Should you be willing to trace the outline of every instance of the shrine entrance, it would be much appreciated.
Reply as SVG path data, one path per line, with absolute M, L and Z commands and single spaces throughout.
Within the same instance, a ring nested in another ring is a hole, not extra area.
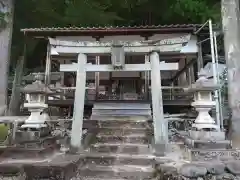
M 96 100 L 142 100 L 142 94 L 140 84 L 140 78 L 117 78 L 113 78 L 110 83 L 111 83 L 106 92 L 102 93 L 101 90 L 98 95 Z
M 166 120 L 164 119 L 163 108 L 161 84 L 161 75 L 160 71 L 165 71 L 178 70 L 178 63 L 166 63 L 160 60 L 158 52 L 177 51 L 181 52 L 183 45 L 187 40 L 182 37 L 171 43 L 167 42 L 158 42 L 154 44 L 147 42 L 122 42 L 116 44 L 112 42 L 103 43 L 101 42 L 81 42 L 50 39 L 51 51 L 54 51 L 59 54 L 78 54 L 78 63 L 60 65 L 60 71 L 65 72 L 76 72 L 76 83 L 73 118 L 71 140 L 71 147 L 79 149 L 81 146 L 82 128 L 83 122 L 84 100 L 86 90 L 86 86 L 84 82 L 86 82 L 86 72 L 149 72 L 149 76 L 151 77 L 151 87 L 152 103 L 154 134 L 154 144 L 166 144 L 168 140 L 168 128 Z M 115 91 L 120 95 L 124 95 L 125 92 L 133 92 L 141 91 L 137 84 L 137 80 L 130 80 L 116 79 L 116 84 Z M 111 64 L 91 64 L 87 63 L 87 54 L 107 54 L 111 55 Z M 144 54 L 147 60 L 144 64 L 125 64 L 125 54 L 140 54 Z

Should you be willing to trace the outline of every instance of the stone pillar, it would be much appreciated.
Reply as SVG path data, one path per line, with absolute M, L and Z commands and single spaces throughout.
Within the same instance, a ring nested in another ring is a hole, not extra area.
M 84 54 L 79 54 L 78 57 L 78 68 L 76 76 L 76 87 L 75 94 L 74 107 L 73 118 L 71 136 L 71 150 L 72 152 L 76 152 L 81 149 L 82 132 L 84 109 L 85 92 L 86 78 L 86 72 L 84 68 L 87 62 L 87 56 Z
M 156 154 L 162 155 L 165 151 L 166 146 L 168 139 L 168 127 L 166 122 L 165 121 L 163 111 L 162 93 L 161 88 L 161 78 L 160 67 L 159 56 L 157 52 L 152 52 L 150 56 L 151 68 L 151 78 L 152 104 L 153 114 L 154 134 L 154 149 Z

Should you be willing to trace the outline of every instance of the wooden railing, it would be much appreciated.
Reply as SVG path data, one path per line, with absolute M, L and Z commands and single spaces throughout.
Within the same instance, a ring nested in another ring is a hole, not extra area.
M 95 88 L 87 88 L 86 91 L 85 100 L 89 100 L 92 101 L 96 100 L 150 100 L 151 98 L 151 89 L 149 90 L 149 94 L 148 99 L 147 98 L 146 94 L 142 93 L 136 94 L 138 93 L 110 93 L 106 91 L 99 92 L 97 96 L 96 93 Z M 193 95 L 187 94 L 184 91 L 184 87 L 179 87 L 163 86 L 162 89 L 162 94 L 163 100 L 174 100 L 191 99 Z M 61 88 L 52 88 L 51 90 L 55 92 L 52 96 L 51 94 L 51 100 L 59 100 L 74 99 L 74 95 L 75 87 L 63 87 Z

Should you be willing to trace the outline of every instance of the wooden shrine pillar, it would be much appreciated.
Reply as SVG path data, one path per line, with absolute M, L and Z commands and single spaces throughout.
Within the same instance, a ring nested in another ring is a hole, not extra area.
M 204 66 L 203 58 L 202 53 L 202 44 L 200 44 L 202 43 L 198 44 L 198 51 L 197 66 L 197 71 L 200 72 L 200 71 Z
M 95 72 L 95 85 L 96 95 L 95 100 L 97 100 L 99 96 L 99 90 L 100 76 L 100 72 Z M 95 63 L 96 65 L 100 65 L 100 56 L 96 56 L 95 59 Z
M 144 74 L 144 83 L 145 81 L 144 88 L 144 92 L 145 100 L 148 100 L 149 98 L 149 86 L 150 82 L 149 84 L 150 72 L 149 71 L 145 71 Z M 149 63 L 149 55 L 145 55 L 145 63 Z
M 46 64 L 45 71 L 45 84 L 47 87 L 50 83 L 51 79 L 51 47 L 49 43 L 47 46 Z
M 46 61 L 45 70 L 45 74 L 44 81 L 46 82 L 44 82 L 46 87 L 48 87 L 50 85 L 51 81 L 51 45 L 49 44 L 48 43 L 47 48 Z M 45 101 L 47 104 L 48 100 L 48 96 L 45 96 Z

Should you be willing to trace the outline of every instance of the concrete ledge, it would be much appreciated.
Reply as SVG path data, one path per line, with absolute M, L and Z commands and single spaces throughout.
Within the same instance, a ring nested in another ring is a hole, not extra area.
M 0 164 L 0 175 L 5 176 L 20 176 L 18 175 L 23 174 L 24 170 L 24 169 L 23 165 L 19 164 Z

